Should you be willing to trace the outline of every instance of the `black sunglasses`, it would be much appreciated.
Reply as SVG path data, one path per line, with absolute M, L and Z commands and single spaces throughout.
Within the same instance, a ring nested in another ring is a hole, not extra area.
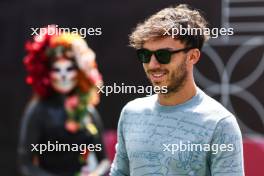
M 154 51 L 153 51 L 143 48 L 137 50 L 137 56 L 139 60 L 143 63 L 149 63 L 151 59 L 151 56 L 154 54 L 157 60 L 160 64 L 167 64 L 169 63 L 171 59 L 171 55 L 177 53 L 184 51 L 185 52 L 194 48 L 186 48 L 170 51 L 172 50 L 165 49 L 161 49 Z

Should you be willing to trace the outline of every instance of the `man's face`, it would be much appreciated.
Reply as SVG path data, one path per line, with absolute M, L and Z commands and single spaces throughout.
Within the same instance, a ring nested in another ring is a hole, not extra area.
M 66 94 L 73 90 L 75 87 L 77 83 L 77 70 L 73 62 L 67 59 L 59 59 L 52 64 L 52 68 L 50 74 L 51 84 L 54 89 L 55 90 L 59 93 Z
M 187 66 L 187 54 L 184 52 L 179 52 L 181 53 L 176 53 L 171 55 L 171 59 L 170 63 L 166 64 L 161 64 L 158 62 L 153 54 L 149 63 L 144 63 L 143 66 L 147 76 L 153 85 L 154 86 L 167 86 L 168 92 L 168 93 L 172 92 L 176 92 L 180 90 L 180 89 L 184 84 L 189 74 Z M 175 50 L 185 48 L 185 45 L 183 44 L 178 40 L 172 39 L 171 37 L 168 37 L 164 38 L 148 41 L 144 43 L 143 48 L 145 48 L 149 50 L 154 51 L 161 49 Z

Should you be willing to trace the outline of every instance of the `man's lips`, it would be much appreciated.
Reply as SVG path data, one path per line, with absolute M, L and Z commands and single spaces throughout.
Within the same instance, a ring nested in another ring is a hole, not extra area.
M 160 81 L 164 80 L 165 77 L 167 73 L 167 71 L 154 71 L 156 72 L 152 71 L 154 72 L 149 72 L 149 76 L 152 81 L 157 82 L 162 82 Z

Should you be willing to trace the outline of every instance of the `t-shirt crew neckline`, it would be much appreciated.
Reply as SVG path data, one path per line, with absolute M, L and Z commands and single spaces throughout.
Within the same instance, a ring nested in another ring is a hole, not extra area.
M 177 105 L 168 106 L 164 105 L 161 105 L 158 101 L 158 96 L 156 93 L 155 98 L 155 105 L 154 105 L 156 110 L 159 111 L 174 111 L 178 109 L 182 109 L 190 107 L 196 104 L 200 104 L 199 103 L 201 100 L 203 96 L 203 91 L 198 87 L 196 87 L 196 94 L 191 98 L 185 102 Z

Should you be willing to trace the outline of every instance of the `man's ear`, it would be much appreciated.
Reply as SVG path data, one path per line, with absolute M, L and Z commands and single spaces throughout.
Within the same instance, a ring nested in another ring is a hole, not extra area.
M 190 52 L 189 53 L 189 60 L 193 65 L 197 63 L 199 61 L 200 55 L 201 53 L 199 49 L 195 48 L 193 50 L 192 48 Z

